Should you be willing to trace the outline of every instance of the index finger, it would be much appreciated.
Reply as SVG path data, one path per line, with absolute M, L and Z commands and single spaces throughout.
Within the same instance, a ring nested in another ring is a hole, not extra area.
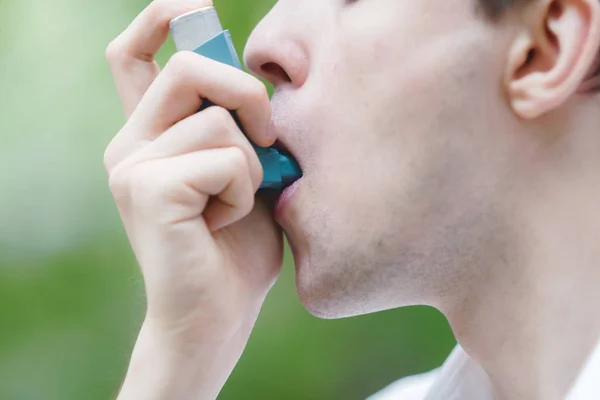
M 153 140 L 176 123 L 197 113 L 205 99 L 219 106 L 236 112 L 248 137 L 259 146 L 271 146 L 275 139 L 268 137 L 268 129 L 271 118 L 271 108 L 267 89 L 258 79 L 236 68 L 202 56 L 192 52 L 182 51 L 173 56 L 163 71 L 151 86 L 130 120 L 130 124 L 136 125 L 137 140 Z
M 137 16 L 127 29 L 109 44 L 106 54 L 127 118 L 133 113 L 139 102 L 158 74 L 160 69 L 153 58 L 165 42 L 169 34 L 169 24 L 172 19 L 194 10 L 212 5 L 212 0 L 155 0 Z

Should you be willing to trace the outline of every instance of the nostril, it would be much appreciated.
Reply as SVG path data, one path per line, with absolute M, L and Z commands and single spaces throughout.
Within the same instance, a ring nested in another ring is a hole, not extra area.
M 266 77 L 276 85 L 282 83 L 287 83 L 291 82 L 291 79 L 287 72 L 278 64 L 274 62 L 269 62 L 261 65 L 261 70 Z

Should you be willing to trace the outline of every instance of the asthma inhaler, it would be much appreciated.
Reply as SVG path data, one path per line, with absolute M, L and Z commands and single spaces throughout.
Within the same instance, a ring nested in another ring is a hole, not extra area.
M 177 51 L 192 51 L 203 56 L 237 68 L 242 69 L 241 63 L 234 47 L 229 31 L 223 29 L 216 11 L 213 7 L 207 7 L 183 15 L 170 21 L 170 29 Z M 259 189 L 269 189 L 281 191 L 299 179 L 302 175 L 299 165 L 290 155 L 284 154 L 273 148 L 263 148 L 252 143 L 264 170 L 264 178 Z M 243 131 L 236 113 L 232 112 L 233 117 Z M 204 109 L 213 105 L 205 100 Z

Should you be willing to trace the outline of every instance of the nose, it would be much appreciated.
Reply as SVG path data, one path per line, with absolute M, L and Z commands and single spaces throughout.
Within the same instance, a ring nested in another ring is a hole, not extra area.
M 309 67 L 308 55 L 305 45 L 302 41 L 301 33 L 293 29 L 290 25 L 285 23 L 286 17 L 277 15 L 277 5 L 259 24 L 252 33 L 247 43 L 244 55 L 245 63 L 250 70 L 276 87 L 288 84 L 298 88 L 304 84 L 307 78 Z

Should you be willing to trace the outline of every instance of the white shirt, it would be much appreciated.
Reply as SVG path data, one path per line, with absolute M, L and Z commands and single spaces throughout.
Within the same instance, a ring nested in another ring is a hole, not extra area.
M 469 357 L 460 346 L 457 346 L 450 355 L 442 367 L 436 370 L 423 374 L 402 379 L 366 400 L 494 400 L 493 390 L 489 377 L 484 370 Z M 565 400 L 600 400 L 600 342 L 589 358 L 575 382 Z

